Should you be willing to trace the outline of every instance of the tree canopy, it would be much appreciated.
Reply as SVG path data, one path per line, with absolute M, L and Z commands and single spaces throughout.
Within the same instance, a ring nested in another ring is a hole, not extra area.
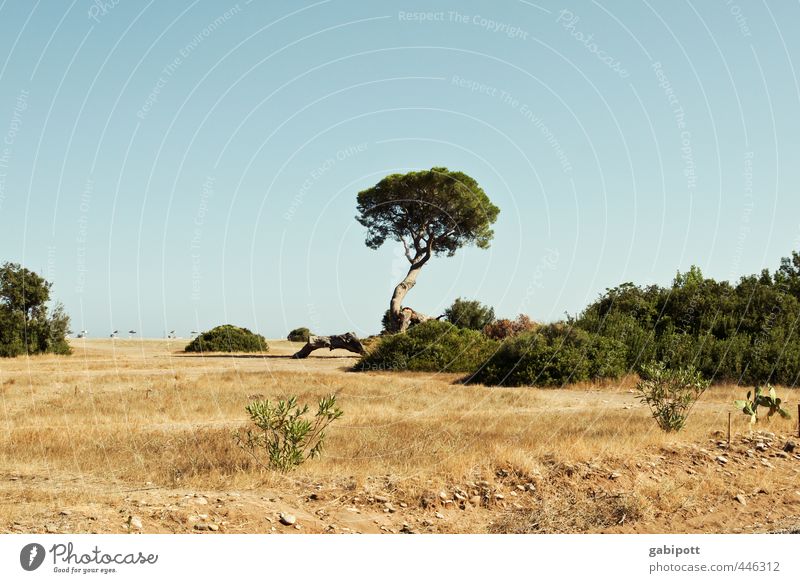
M 27 269 L 18 264 L 7 262 L 0 267 L 0 356 L 12 356 L 50 352 L 67 354 L 71 351 L 65 337 L 69 326 L 69 319 L 61 305 L 57 303 L 51 313 L 46 305 L 50 300 L 50 292 L 52 284 L 34 272 Z
M 430 170 L 388 175 L 374 186 L 358 194 L 358 221 L 367 228 L 366 246 L 377 250 L 388 238 L 404 244 L 406 258 L 412 263 L 427 261 L 432 256 L 443 254 L 451 256 L 461 247 L 472 243 L 481 248 L 488 248 L 494 233 L 491 227 L 500 212 L 474 179 L 462 172 L 449 170 L 443 167 L 435 167 Z

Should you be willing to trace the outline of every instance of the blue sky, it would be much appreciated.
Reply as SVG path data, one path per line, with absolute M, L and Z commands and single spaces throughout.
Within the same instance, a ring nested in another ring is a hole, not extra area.
M 421 311 L 437 315 L 458 296 L 481 299 L 505 317 L 524 312 L 541 321 L 576 313 L 606 288 L 626 281 L 667 284 L 677 271 L 697 263 L 708 276 L 726 280 L 774 266 L 800 244 L 798 39 L 791 26 L 800 20 L 798 3 L 727 2 L 369 2 L 365 1 L 275 2 L 36 2 L 5 0 L 0 13 L 0 259 L 21 262 L 55 282 L 53 292 L 73 317 L 73 329 L 104 337 L 114 328 L 154 337 L 233 322 L 275 338 L 302 324 L 322 333 L 376 333 L 393 288 L 408 269 L 399 247 L 365 248 L 363 228 L 354 220 L 356 194 L 390 173 L 443 165 L 474 176 L 501 211 L 491 250 L 463 249 L 452 258 L 435 258 L 425 268 L 406 302 Z

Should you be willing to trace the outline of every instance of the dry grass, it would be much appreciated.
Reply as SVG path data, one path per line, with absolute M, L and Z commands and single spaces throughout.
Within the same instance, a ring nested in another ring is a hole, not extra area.
M 431 491 L 483 477 L 494 478 L 499 467 L 523 476 L 550 476 L 540 487 L 540 502 L 515 510 L 491 526 L 474 526 L 474 530 L 555 532 L 595 530 L 650 518 L 654 511 L 690 510 L 700 491 L 729 493 L 730 477 L 713 473 L 701 484 L 671 484 L 669 475 L 659 482 L 636 479 L 634 464 L 686 444 L 707 444 L 712 432 L 725 430 L 732 402 L 743 391 L 732 386 L 712 387 L 696 406 L 684 431 L 677 435 L 664 434 L 632 393 L 634 378 L 600 386 L 584 385 L 561 389 L 492 388 L 454 384 L 456 375 L 347 372 L 354 360 L 336 352 L 303 361 L 285 359 L 299 345 L 273 341 L 268 356 L 184 356 L 177 341 L 84 340 L 74 342 L 75 354 L 70 357 L 41 356 L 0 361 L 0 471 L 11 474 L 68 475 L 114 481 L 134 487 L 149 482 L 164 488 L 224 489 L 299 488 L 319 482 L 342 488 L 360 488 L 378 477 L 407 499 L 419 499 Z M 346 415 L 331 428 L 324 458 L 309 462 L 287 477 L 259 472 L 232 440 L 232 432 L 245 422 L 244 405 L 256 395 L 273 398 L 296 394 L 301 402 L 311 402 L 335 392 Z M 553 470 L 577 464 L 634 471 L 623 496 L 588 487 L 567 487 Z M 771 420 L 770 431 L 789 434 L 795 421 Z M 764 483 L 764 475 L 742 476 L 738 489 Z M 734 432 L 748 432 L 745 416 L 734 415 Z M 796 402 L 792 391 L 784 390 L 790 403 Z M 0 507 L 0 517 L 12 510 Z

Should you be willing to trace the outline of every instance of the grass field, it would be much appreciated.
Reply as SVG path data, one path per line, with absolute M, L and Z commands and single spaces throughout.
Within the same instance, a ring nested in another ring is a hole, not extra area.
M 458 385 L 456 375 L 348 372 L 355 360 L 347 353 L 321 351 L 301 362 L 287 357 L 301 345 L 273 340 L 266 355 L 189 355 L 181 353 L 185 340 L 74 340 L 72 357 L 42 356 L 0 360 L 0 532 L 515 532 L 759 532 L 800 528 L 800 446 L 793 452 L 781 451 L 788 439 L 796 441 L 796 390 L 780 389 L 793 413 L 793 420 L 772 419 L 752 435 L 744 416 L 734 411 L 732 449 L 723 443 L 733 399 L 742 397 L 746 388 L 713 386 L 696 406 L 683 433 L 664 435 L 633 394 L 634 378 L 608 384 L 572 386 L 564 389 L 500 388 Z M 247 421 L 244 407 L 251 399 L 295 395 L 309 403 L 335 392 L 345 415 L 331 427 L 325 454 L 285 476 L 262 471 L 235 445 L 232 434 Z M 279 524 L 278 513 L 289 512 L 298 518 L 292 527 Z

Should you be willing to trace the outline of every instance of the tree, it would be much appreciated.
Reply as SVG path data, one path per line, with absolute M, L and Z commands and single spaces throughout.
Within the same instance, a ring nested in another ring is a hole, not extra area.
M 394 289 L 390 303 L 391 314 L 401 331 L 405 331 L 410 324 L 425 321 L 428 317 L 402 305 L 404 298 L 416 282 L 420 270 L 432 257 L 442 255 L 453 256 L 460 247 L 473 244 L 482 249 L 488 248 L 494 233 L 491 227 L 500 212 L 474 179 L 464 173 L 434 166 L 431 170 L 389 175 L 374 186 L 358 193 L 358 222 L 367 228 L 366 246 L 377 250 L 388 239 L 402 243 L 410 267 L 405 277 Z
M 0 356 L 15 356 L 26 353 L 31 354 L 50 352 L 64 354 L 71 353 L 66 339 L 70 319 L 60 303 L 56 303 L 51 314 L 48 310 L 47 304 L 50 299 L 50 291 L 52 284 L 37 274 L 15 263 L 6 263 L 0 267 Z
M 495 320 L 495 315 L 493 307 L 481 304 L 478 300 L 466 300 L 459 297 L 453 303 L 450 307 L 445 310 L 445 319 L 458 327 L 481 331 Z

